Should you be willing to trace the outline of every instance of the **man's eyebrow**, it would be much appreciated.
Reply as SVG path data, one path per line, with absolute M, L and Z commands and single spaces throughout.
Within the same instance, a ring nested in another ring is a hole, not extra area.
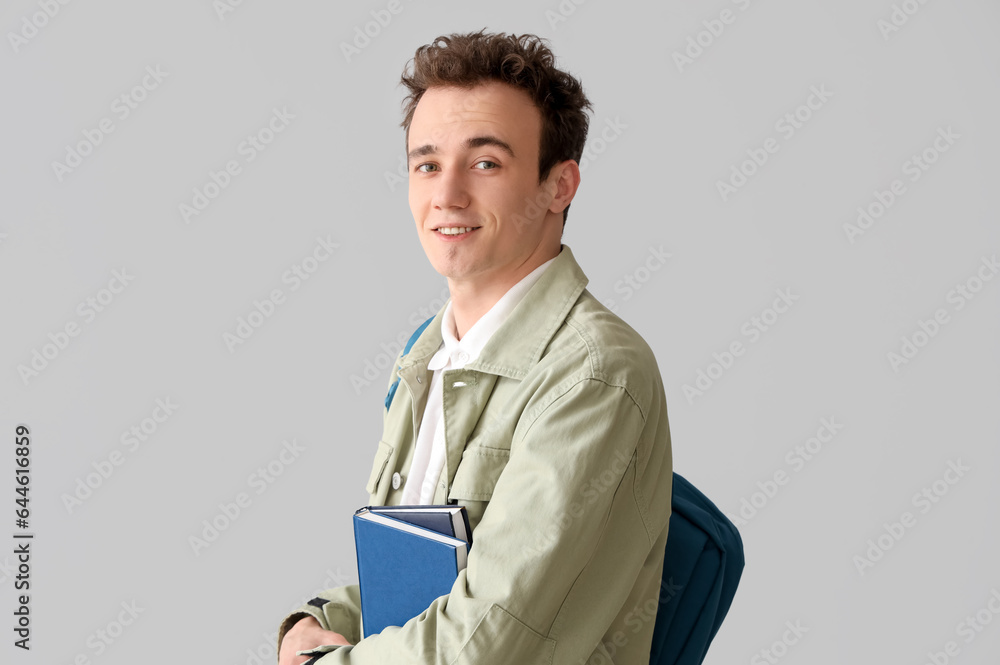
M 493 146 L 502 150 L 514 158 L 515 154 L 509 143 L 493 135 L 484 135 L 469 138 L 464 143 L 462 147 L 466 150 L 484 146 Z M 408 160 L 436 153 L 438 148 L 432 144 L 426 144 L 413 150 L 408 153 Z

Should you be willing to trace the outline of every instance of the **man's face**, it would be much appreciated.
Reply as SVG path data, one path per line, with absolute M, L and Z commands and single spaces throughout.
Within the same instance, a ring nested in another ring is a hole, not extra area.
M 561 205 L 558 213 L 549 211 L 556 189 L 556 167 L 544 184 L 537 183 L 542 116 L 526 93 L 503 83 L 492 82 L 469 89 L 453 87 L 432 87 L 423 94 L 411 121 L 407 148 L 409 160 L 409 203 L 423 248 L 434 268 L 449 279 L 449 284 L 475 288 L 512 285 L 532 269 L 558 252 L 562 223 Z

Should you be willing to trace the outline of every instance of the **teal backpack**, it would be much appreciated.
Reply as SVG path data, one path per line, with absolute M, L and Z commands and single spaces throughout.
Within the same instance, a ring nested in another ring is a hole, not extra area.
M 651 665 L 697 665 L 703 662 L 708 649 L 730 607 L 744 567 L 743 545 L 739 532 L 729 519 L 704 495 L 682 476 L 674 472 L 670 518 L 660 593 L 660 602 L 655 621 L 650 660 Z

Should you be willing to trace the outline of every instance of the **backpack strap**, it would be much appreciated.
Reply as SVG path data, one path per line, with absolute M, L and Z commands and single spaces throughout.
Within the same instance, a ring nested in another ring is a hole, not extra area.
M 421 334 L 428 326 L 434 318 L 433 315 L 416 329 L 404 346 L 400 360 L 408 353 Z M 385 407 L 387 411 L 391 404 L 401 378 L 397 375 L 396 379 L 391 386 L 385 399 Z M 397 366 L 396 371 L 398 372 L 400 368 Z

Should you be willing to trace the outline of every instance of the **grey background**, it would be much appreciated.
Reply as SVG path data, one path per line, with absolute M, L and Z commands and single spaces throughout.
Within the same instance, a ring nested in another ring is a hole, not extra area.
M 988 281 L 961 309 L 947 296 L 998 251 L 998 4 L 982 0 L 899 4 L 919 9 L 896 31 L 883 35 L 893 2 L 620 2 L 478 3 L 402 1 L 402 10 L 349 62 L 341 50 L 387 3 L 245 2 L 222 15 L 212 2 L 70 2 L 23 44 L 11 41 L 40 10 L 38 2 L 15 0 L 0 9 L 2 105 L 0 256 L 0 418 L 4 541 L 13 543 L 13 427 L 22 422 L 32 427 L 32 651 L 24 654 L 5 627 L 4 663 L 207 662 L 237 664 L 274 661 L 267 644 L 283 614 L 318 589 L 356 580 L 350 515 L 368 499 L 363 489 L 381 426 L 387 351 L 440 305 L 445 282 L 429 265 L 416 239 L 404 184 L 392 180 L 404 152 L 398 75 L 417 47 L 449 32 L 480 28 L 548 37 L 561 65 L 579 77 L 595 106 L 588 164 L 563 237 L 591 279 L 589 288 L 642 334 L 655 351 L 668 396 L 676 468 L 733 517 L 781 469 L 790 479 L 749 519 L 740 519 L 748 563 L 739 592 L 707 662 L 753 662 L 797 621 L 809 630 L 779 658 L 786 663 L 925 662 L 951 639 L 961 650 L 950 662 L 993 663 L 1000 652 L 1000 619 L 964 641 L 957 624 L 982 610 L 1000 583 L 1000 540 L 996 526 L 999 280 Z M 223 337 L 276 287 L 287 300 L 232 353 Z M 243 170 L 190 224 L 178 210 L 231 159 Z M 781 148 L 724 202 L 716 185 L 771 136 Z M 898 177 L 907 187 L 881 218 L 851 244 L 844 228 Z M 115 128 L 61 183 L 52 167 L 106 116 Z M 888 358 L 940 308 L 951 318 L 911 361 L 894 369 Z M 319 237 L 329 237 L 339 248 L 294 292 L 281 275 L 312 253 Z M 862 575 L 855 561 L 908 510 L 917 523 Z M 688 399 L 683 390 L 736 340 L 746 349 L 703 395 Z M 740 328 L 772 304 L 777 289 L 789 289 L 799 300 L 754 342 Z M 195 552 L 190 541 L 242 491 L 251 501 L 208 547 Z M 673 57 L 727 8 L 735 19 L 681 72 Z M 38 375 L 24 380 L 18 370 L 71 321 L 81 329 Z M 915 183 L 902 170 L 948 126 L 960 137 Z M 237 146 L 266 125 L 277 107 L 295 117 L 249 164 Z M 844 427 L 798 471 L 785 457 L 832 417 Z M 958 460 L 970 469 L 924 514 L 912 498 Z M 123 269 L 135 279 L 88 323 L 76 309 Z M 119 437 L 152 414 L 158 397 L 179 406 L 134 452 Z M 113 112 L 113 101 L 140 83 L 148 66 L 167 75 L 125 119 Z M 806 102 L 814 85 L 833 94 L 789 139 L 774 124 Z M 304 449 L 261 494 L 253 476 L 293 440 Z M 65 501 L 115 450 L 123 461 L 79 506 Z M 6 626 L 14 606 L 11 545 L 0 548 L 0 593 Z M 99 652 L 95 635 L 117 619 L 125 601 L 143 612 Z M 672 254 L 661 269 L 643 272 L 652 247 Z M 607 121 L 627 126 L 610 144 L 595 142 Z M 629 293 L 626 277 L 646 280 Z

